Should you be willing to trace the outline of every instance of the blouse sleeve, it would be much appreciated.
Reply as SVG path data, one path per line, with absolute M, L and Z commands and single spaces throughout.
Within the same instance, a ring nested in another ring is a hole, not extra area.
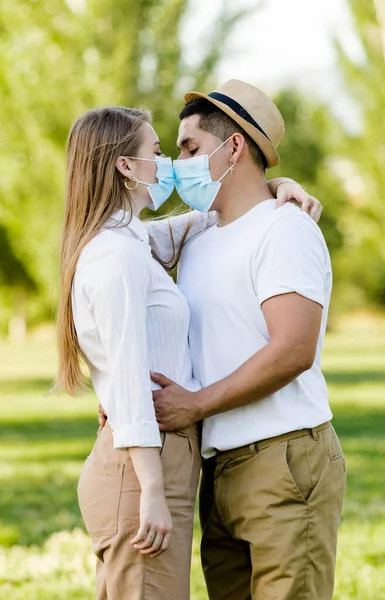
M 207 213 L 203 213 L 198 211 L 193 211 L 157 220 L 143 221 L 149 235 L 151 248 L 162 261 L 166 262 L 172 259 L 174 249 L 179 247 L 188 226 L 190 226 L 185 242 L 190 240 L 206 229 L 217 224 L 217 213 L 213 211 Z
M 116 247 L 108 250 L 94 265 L 95 270 L 91 298 L 91 310 L 105 350 L 107 358 L 110 385 L 107 393 L 104 407 L 113 430 L 114 448 L 123 448 L 135 446 L 152 447 L 161 446 L 159 428 L 156 420 L 152 397 L 147 350 L 146 318 L 149 277 L 147 259 L 144 249 L 140 247 L 140 243 L 134 240 L 125 242 Z

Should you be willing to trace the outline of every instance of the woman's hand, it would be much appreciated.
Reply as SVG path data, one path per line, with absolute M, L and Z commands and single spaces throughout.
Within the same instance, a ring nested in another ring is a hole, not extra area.
M 294 200 L 299 204 L 302 210 L 308 213 L 315 222 L 319 222 L 323 208 L 320 202 L 314 197 L 308 194 L 308 193 L 299 183 L 287 178 L 277 178 L 267 182 L 272 193 L 277 199 L 277 208 L 282 207 L 287 202 Z
M 163 490 L 155 490 L 150 488 L 142 490 L 140 504 L 140 526 L 137 535 L 131 540 L 131 544 L 142 554 L 148 554 L 152 557 L 156 557 L 166 551 L 169 546 L 172 529 L 172 522 L 170 513 L 165 498 Z
M 162 465 L 158 447 L 131 447 L 129 451 L 132 462 L 141 487 L 140 512 L 140 526 L 137 534 L 131 541 L 132 546 L 143 554 L 148 554 L 153 557 L 158 556 L 168 548 L 172 529 L 172 523 L 170 513 L 165 498 Z

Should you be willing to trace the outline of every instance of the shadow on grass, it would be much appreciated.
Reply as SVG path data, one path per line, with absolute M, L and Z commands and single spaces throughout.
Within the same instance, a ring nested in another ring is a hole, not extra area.
M 18 379 L 0 379 L 0 391 L 5 394 L 24 393 L 30 394 L 31 392 L 38 393 L 44 396 L 49 393 L 54 380 L 47 378 L 20 378 Z
M 95 438 L 98 426 L 97 419 L 97 407 L 95 407 L 95 416 L 89 417 L 83 415 L 75 418 L 71 415 L 59 415 L 55 418 L 49 417 L 33 416 L 31 420 L 25 421 L 7 418 L 2 424 L 0 431 L 0 444 L 12 440 L 24 440 L 27 442 L 36 442 L 54 440 L 64 440 L 84 438 Z
M 31 393 L 31 391 L 48 397 L 54 397 L 56 394 L 50 394 L 50 389 L 54 380 L 47 378 L 22 378 L 20 379 L 9 379 L 0 380 L 0 391 L 5 394 L 24 393 Z M 376 370 L 346 371 L 334 371 L 325 369 L 323 372 L 328 383 L 345 385 L 349 384 L 351 385 L 361 383 L 378 383 L 385 382 L 385 371 Z
M 3 421 L 0 431 L 0 445 L 3 449 L 3 456 L 16 449 L 16 457 L 4 465 L 4 474 L 0 498 L 0 544 L 42 545 L 51 534 L 57 531 L 83 527 L 77 503 L 76 489 L 78 476 L 83 462 L 95 439 L 97 424 L 96 416 L 59 415 L 54 419 L 47 408 L 47 416 L 38 416 L 23 420 L 8 418 Z M 362 508 L 363 519 L 371 520 L 379 517 L 372 512 L 365 513 L 366 507 L 370 507 L 373 498 L 380 498 L 384 496 L 383 473 L 383 445 L 385 426 L 385 410 L 379 407 L 343 403 L 332 407 L 335 417 L 333 422 L 347 454 L 348 470 L 348 501 Z M 45 385 L 47 380 L 35 380 L 32 386 L 34 390 Z M 358 508 L 353 508 L 347 512 L 347 518 L 356 519 Z M 63 442 L 62 452 L 59 442 Z M 71 451 L 71 439 L 74 443 Z
M 57 397 L 56 392 L 50 392 L 54 381 L 52 378 L 45 378 L 29 378 L 7 379 L 0 379 L 0 393 L 9 395 L 16 394 L 30 394 L 32 393 L 40 395 L 43 399 L 45 397 L 54 399 Z M 86 380 L 89 391 L 93 389 L 89 378 Z
M 80 512 L 78 507 L 76 490 L 78 475 L 71 476 L 60 471 L 60 467 L 55 469 L 48 467 L 40 476 L 23 474 L 8 480 L 2 491 L 0 503 L 0 544 L 10 546 L 15 544 L 22 545 L 37 545 L 42 546 L 48 537 L 56 531 L 67 530 L 83 526 Z
M 334 415 L 333 424 L 340 439 L 347 460 L 347 483 L 343 515 L 344 520 L 356 522 L 377 522 L 385 519 L 385 491 L 383 474 L 385 470 L 385 412 L 384 408 L 365 407 L 364 403 L 358 404 L 345 404 L 332 407 Z
M 82 521 L 78 507 L 76 490 L 78 477 L 84 460 L 91 449 L 96 437 L 97 417 L 62 415 L 55 419 L 48 415 L 46 419 L 39 417 L 26 421 L 8 419 L 3 422 L 0 432 L 0 449 L 2 446 L 4 456 L 16 449 L 18 454 L 13 460 L 5 464 L 3 482 L 0 497 L 0 545 L 42 545 L 53 532 L 64 530 L 71 530 L 76 527 L 82 527 Z M 63 450 L 59 451 L 62 440 Z M 71 439 L 74 443 L 71 451 Z
M 366 383 L 378 383 L 385 382 L 385 373 L 378 370 L 370 371 L 366 370 L 358 371 L 340 371 L 336 372 L 325 370 L 323 372 L 327 382 L 331 384 L 350 385 Z
M 376 439 L 380 440 L 384 440 L 385 422 L 385 408 L 380 406 L 376 407 L 370 406 L 369 408 L 364 405 L 364 397 L 362 404 L 350 403 L 339 404 L 332 406 L 332 411 L 334 415 L 333 422 L 338 434 L 341 438 L 345 437 L 350 438 L 359 438 L 368 437 L 372 440 Z

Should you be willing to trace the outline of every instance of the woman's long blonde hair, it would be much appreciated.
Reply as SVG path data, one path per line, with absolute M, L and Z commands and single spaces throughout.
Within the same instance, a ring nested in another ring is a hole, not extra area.
M 132 216 L 132 200 L 128 191 L 124 184 L 124 179 L 116 169 L 116 161 L 119 156 L 137 156 L 142 139 L 142 123 L 151 121 L 150 113 L 139 110 L 116 106 L 88 111 L 75 122 L 70 132 L 67 145 L 67 187 L 61 249 L 61 289 L 57 322 L 58 336 L 58 374 L 54 384 L 54 390 L 66 389 L 72 396 L 85 386 L 85 379 L 81 367 L 84 356 L 79 345 L 72 310 L 72 286 L 78 260 L 83 249 L 100 230 L 115 210 L 122 209 L 128 211 L 130 220 Z M 167 269 L 173 269 L 179 260 L 183 244 L 186 240 L 190 225 L 186 229 L 178 249 L 175 245 L 170 224 L 170 233 L 173 255 L 167 263 L 163 262 L 153 253 L 154 257 Z
M 150 122 L 150 113 L 118 106 L 92 110 L 86 113 L 75 122 L 70 132 L 67 145 L 67 188 L 61 250 L 61 289 L 57 323 L 58 331 L 58 356 L 59 360 L 58 373 L 54 386 L 56 390 L 65 389 L 72 395 L 76 395 L 78 390 L 85 387 L 85 382 L 81 367 L 83 355 L 80 348 L 76 332 L 72 310 L 72 285 L 77 263 L 83 249 L 100 230 L 115 210 L 125 208 L 132 216 L 132 201 L 128 191 L 125 187 L 123 178 L 116 169 L 116 161 L 119 156 L 136 156 L 142 140 L 142 126 L 144 122 Z

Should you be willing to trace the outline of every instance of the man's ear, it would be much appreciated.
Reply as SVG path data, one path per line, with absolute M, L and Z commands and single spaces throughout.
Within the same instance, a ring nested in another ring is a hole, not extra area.
M 130 160 L 123 156 L 119 156 L 116 162 L 116 168 L 124 177 L 129 178 L 132 174 L 131 169 L 129 164 Z
M 246 144 L 244 136 L 240 133 L 234 133 L 231 141 L 233 146 L 232 149 L 231 159 L 234 165 L 235 165 L 240 158 L 244 149 Z

